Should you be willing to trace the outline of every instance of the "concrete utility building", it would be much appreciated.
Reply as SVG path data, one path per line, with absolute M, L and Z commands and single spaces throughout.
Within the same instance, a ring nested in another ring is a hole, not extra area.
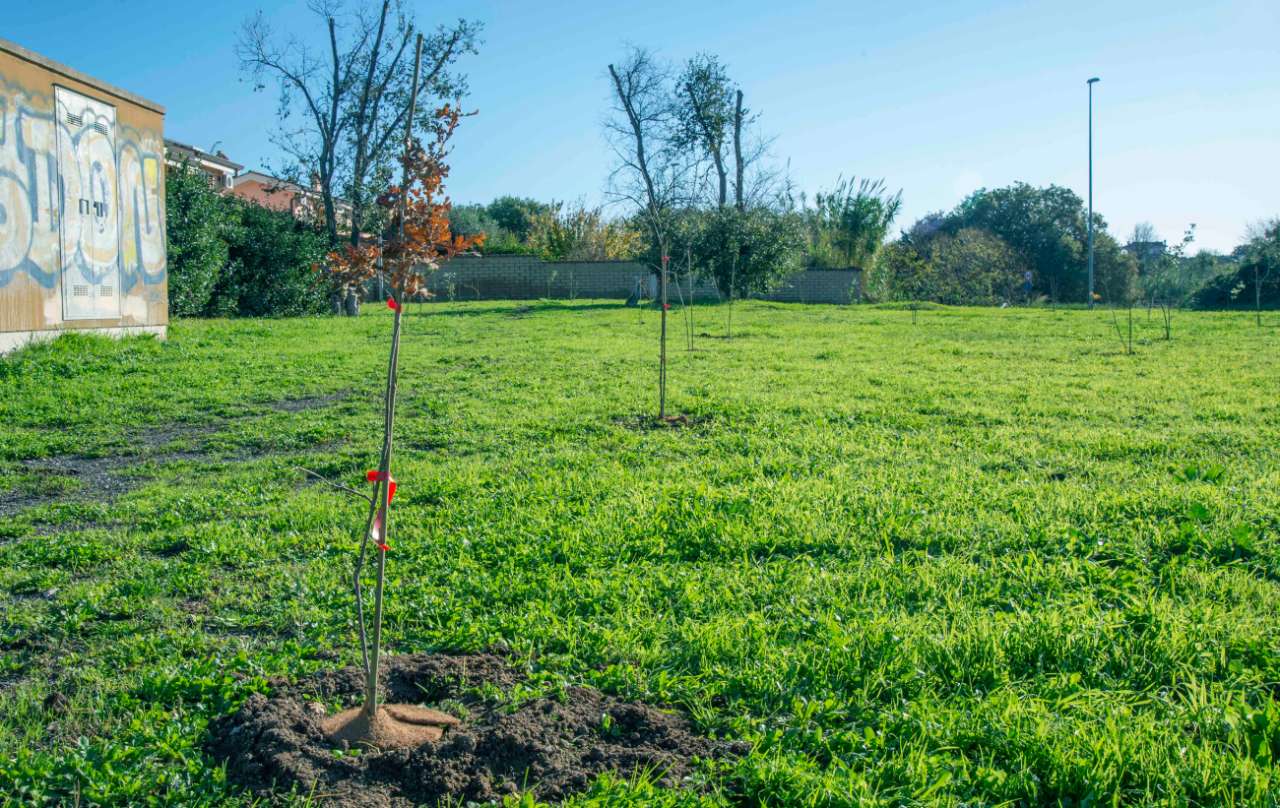
M 163 123 L 163 107 L 0 39 L 0 352 L 72 329 L 118 334 L 153 333 L 164 337 L 168 320 Z

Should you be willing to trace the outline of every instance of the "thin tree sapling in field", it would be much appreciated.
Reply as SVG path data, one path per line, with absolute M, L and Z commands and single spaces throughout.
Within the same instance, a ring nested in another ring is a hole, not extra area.
M 1165 341 L 1172 339 L 1172 320 L 1175 310 L 1184 305 L 1194 292 L 1194 286 L 1186 282 L 1185 275 L 1187 268 L 1186 251 L 1195 238 L 1195 224 L 1191 224 L 1186 231 L 1181 242 L 1165 252 L 1156 259 L 1145 280 L 1150 298 L 1160 311 Z
M 390 293 L 386 303 L 393 311 L 383 415 L 383 441 L 378 467 L 365 475 L 372 489 L 353 577 L 359 637 L 366 685 L 363 706 L 328 718 L 324 727 L 334 739 L 370 744 L 380 748 L 414 745 L 441 737 L 446 727 L 457 722 L 445 714 L 410 705 L 380 705 L 378 686 L 387 556 L 390 551 L 390 514 L 397 483 L 392 475 L 393 435 L 399 352 L 404 302 L 425 291 L 425 280 L 440 264 L 480 243 L 483 236 L 453 236 L 449 226 L 450 201 L 441 192 L 447 173 L 448 142 L 460 120 L 458 108 L 447 105 L 435 111 L 431 134 L 425 146 L 412 136 L 413 109 L 407 118 L 402 185 L 389 190 L 377 199 L 391 223 L 392 234 L 379 244 L 348 246 L 329 255 L 328 269 L 345 282 L 358 283 L 382 276 Z M 374 602 L 372 620 L 366 615 L 363 579 L 370 554 L 375 551 Z

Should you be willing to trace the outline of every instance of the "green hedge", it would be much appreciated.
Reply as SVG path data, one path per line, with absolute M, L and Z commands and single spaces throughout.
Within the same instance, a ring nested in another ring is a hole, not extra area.
M 170 314 L 176 317 L 221 316 L 292 316 L 320 313 L 327 309 L 328 287 L 317 278 L 312 268 L 328 252 L 324 233 L 295 219 L 286 212 L 270 210 L 238 198 L 218 193 L 200 171 L 180 166 L 167 171 L 166 186 Z

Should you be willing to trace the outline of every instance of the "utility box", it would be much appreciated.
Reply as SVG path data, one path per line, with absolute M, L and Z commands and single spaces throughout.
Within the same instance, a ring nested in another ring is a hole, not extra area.
M 164 338 L 168 321 L 163 121 L 163 107 L 0 39 L 0 353 L 74 328 L 115 335 L 152 333 Z

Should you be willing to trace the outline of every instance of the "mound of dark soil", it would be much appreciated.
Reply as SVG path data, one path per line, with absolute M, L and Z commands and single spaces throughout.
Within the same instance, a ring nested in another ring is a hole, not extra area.
M 294 686 L 278 682 L 271 696 L 253 695 L 236 714 L 215 721 L 211 728 L 210 753 L 226 761 L 230 779 L 257 792 L 292 788 L 330 806 L 409 806 L 445 800 L 491 801 L 521 789 L 532 789 L 540 799 L 556 801 L 587 788 L 598 774 L 611 770 L 625 777 L 640 771 L 653 772 L 665 785 L 678 786 L 693 770 L 694 758 L 718 758 L 745 753 L 745 743 L 713 740 L 696 734 L 686 718 L 640 703 L 626 702 L 589 688 L 571 687 L 562 699 L 540 698 L 512 705 L 477 697 L 476 688 L 508 690 L 524 677 L 499 656 L 410 655 L 384 661 L 386 701 L 434 705 L 444 700 L 462 720 L 440 740 L 414 749 L 338 751 L 322 730 L 325 709 L 316 699 L 358 702 L 363 677 L 357 667 L 326 673 Z

